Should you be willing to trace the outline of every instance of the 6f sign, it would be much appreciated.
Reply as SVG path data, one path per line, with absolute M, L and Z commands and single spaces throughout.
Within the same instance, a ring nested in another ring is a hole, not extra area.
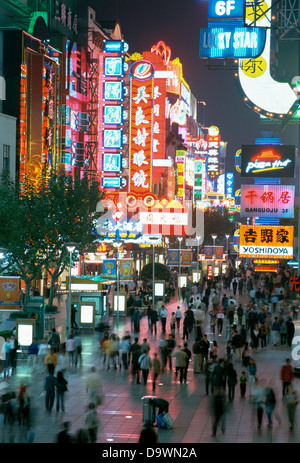
M 211 19 L 242 19 L 244 15 L 244 1 L 238 0 L 210 0 L 208 4 L 208 18 Z

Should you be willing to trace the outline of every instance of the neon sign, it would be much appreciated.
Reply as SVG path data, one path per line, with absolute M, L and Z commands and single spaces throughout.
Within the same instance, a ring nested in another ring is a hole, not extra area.
M 263 258 L 265 257 L 270 258 L 277 257 L 285 259 L 293 258 L 293 226 L 275 226 L 241 225 L 240 230 L 239 253 L 240 257 L 259 257 Z
M 287 186 L 281 185 L 241 185 L 241 202 L 240 211 L 241 217 L 257 217 L 290 218 L 294 218 L 294 202 L 295 188 L 292 184 Z
M 291 145 L 243 145 L 242 148 L 241 171 L 241 176 L 246 177 L 273 177 L 275 173 L 279 177 L 294 177 L 295 163 L 295 147 Z
M 232 20 L 232 19 L 236 20 L 243 21 L 244 16 L 244 12 L 245 2 L 241 0 L 228 0 L 224 1 L 220 0 L 208 0 L 208 19 L 211 20 Z
M 256 27 L 209 27 L 209 28 L 200 28 L 200 57 L 223 58 L 254 58 L 260 55 L 264 49 L 266 33 L 264 28 Z
M 177 197 L 179 201 L 183 202 L 184 198 L 184 190 L 185 170 L 185 151 L 176 150 L 176 155 L 177 173 L 178 171 L 177 180 L 178 188 L 177 193 Z
M 130 68 L 130 73 L 132 78 L 143 81 L 150 79 L 154 76 L 155 69 L 152 63 L 145 61 L 138 61 L 134 63 L 133 63 L 131 67 Z
M 130 71 L 132 75 L 137 75 L 139 79 L 131 77 L 130 84 L 131 97 L 130 118 L 130 143 L 129 147 L 130 159 L 129 188 L 129 192 L 140 195 L 151 192 L 152 188 L 152 160 L 153 138 L 153 108 L 154 90 L 153 79 L 144 80 L 139 77 L 147 74 L 146 68 L 139 68 L 139 64 L 145 64 L 138 61 L 131 66 Z
M 105 81 L 104 84 L 104 100 L 107 101 L 123 101 L 123 82 L 121 81 Z
M 217 179 L 220 174 L 220 138 L 219 129 L 213 126 L 209 128 L 207 139 L 207 144 L 208 152 L 206 162 L 207 178 L 211 181 Z

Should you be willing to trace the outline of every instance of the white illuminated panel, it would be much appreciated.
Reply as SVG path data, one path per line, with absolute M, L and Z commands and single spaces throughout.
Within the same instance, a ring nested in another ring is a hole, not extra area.
M 262 27 L 267 27 L 266 36 L 266 42 L 264 50 L 260 56 L 252 61 L 247 59 L 239 60 L 239 78 L 241 86 L 246 96 L 252 103 L 266 112 L 278 114 L 287 114 L 291 107 L 296 102 L 297 98 L 289 83 L 281 83 L 274 80 L 270 73 L 271 35 L 270 37 L 271 11 L 272 0 L 266 0 L 265 3 L 269 10 L 261 20 L 257 21 L 257 26 Z M 248 19 L 247 24 L 251 23 Z
M 80 323 L 85 324 L 93 324 L 94 311 L 94 307 L 91 305 L 81 305 L 81 316 Z
M 188 225 L 188 214 L 179 212 L 177 213 L 173 213 L 165 212 L 167 213 L 153 212 L 140 212 L 140 220 L 142 224 L 158 224 L 156 225 L 165 224 Z
M 31 324 L 27 324 L 21 325 L 23 324 L 18 324 L 18 340 L 20 345 L 23 346 L 28 346 L 32 343 L 33 337 L 33 325 Z
M 74 291 L 98 291 L 98 285 L 97 283 L 93 284 L 81 283 L 71 283 L 71 290 Z
M 155 296 L 161 297 L 159 296 L 164 296 L 164 284 L 162 283 L 155 283 Z
M 125 313 L 125 296 L 123 295 L 119 295 L 119 313 Z M 116 293 L 114 296 L 114 310 L 117 311 L 118 303 L 118 297 Z
M 186 288 L 187 284 L 187 276 L 185 275 L 178 275 L 178 286 L 179 288 L 183 288 L 185 286 Z

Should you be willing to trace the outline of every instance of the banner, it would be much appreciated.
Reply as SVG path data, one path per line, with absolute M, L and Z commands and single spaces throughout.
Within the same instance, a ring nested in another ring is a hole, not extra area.
M 214 251 L 213 246 L 204 246 L 204 251 L 205 259 L 213 259 Z
M 240 225 L 240 236 L 239 253 L 240 257 L 267 257 L 271 258 L 275 257 L 283 259 L 293 259 L 293 226 L 289 226 L 247 225 Z
M 107 260 L 103 260 L 103 265 L 102 276 L 106 278 L 110 278 L 115 279 L 117 276 L 116 268 L 117 270 L 116 263 L 116 259 L 105 259 Z
M 134 272 L 134 260 L 132 259 L 123 259 L 119 261 L 119 263 L 120 279 L 129 280 L 133 280 Z
M 168 265 L 171 266 L 179 266 L 179 250 L 169 250 L 168 253 Z
M 215 259 L 221 259 L 222 261 L 223 257 L 223 253 L 224 251 L 223 246 L 215 246 L 214 251 L 214 255 Z
M 241 200 L 240 213 L 241 217 L 260 217 L 265 218 L 269 217 L 274 218 L 294 218 L 294 206 L 295 186 L 291 185 L 241 185 Z
M 181 265 L 184 266 L 191 266 L 192 264 L 192 251 L 190 250 L 181 250 Z
M 20 277 L 0 277 L 0 310 L 19 310 L 20 306 Z

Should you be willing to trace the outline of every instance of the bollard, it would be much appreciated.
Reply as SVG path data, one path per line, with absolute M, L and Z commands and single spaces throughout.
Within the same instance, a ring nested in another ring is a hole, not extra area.
M 144 396 L 143 398 L 142 396 L 143 404 L 142 420 L 144 424 L 150 424 L 152 425 L 155 421 L 155 416 L 154 412 L 155 408 L 152 403 L 152 400 L 150 400 L 157 397 L 155 396 Z

